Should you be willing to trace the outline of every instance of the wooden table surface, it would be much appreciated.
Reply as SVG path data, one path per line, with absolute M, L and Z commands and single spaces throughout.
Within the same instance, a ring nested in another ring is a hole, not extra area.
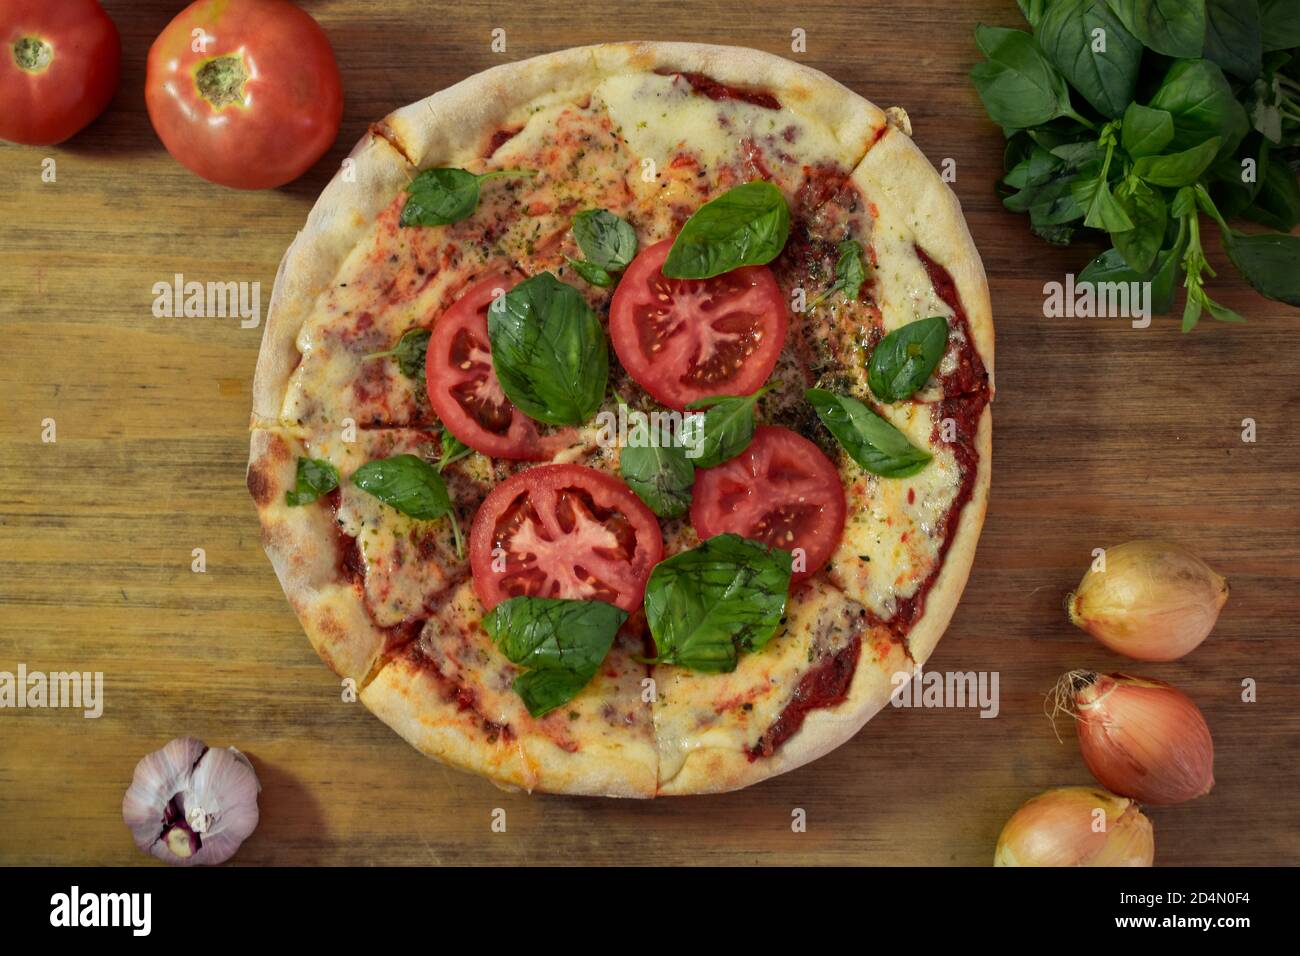
M 968 81 L 975 22 L 1020 25 L 1013 0 L 790 3 L 750 0 L 742 17 L 727 3 L 611 2 L 595 17 L 567 4 L 411 3 L 304 2 L 329 34 L 343 72 L 347 103 L 339 142 L 303 179 L 281 190 L 242 194 L 204 183 L 173 162 L 152 133 L 142 96 L 146 48 L 181 3 L 106 2 L 124 42 L 123 82 L 107 114 L 62 148 L 0 147 L 0 671 L 103 671 L 105 706 L 96 721 L 69 710 L 0 710 L 0 864 L 143 864 L 120 818 L 120 801 L 138 758 L 183 733 L 248 752 L 263 782 L 261 825 L 234 860 L 239 864 L 720 863 L 988 864 L 1002 823 L 1023 800 L 1048 787 L 1091 782 L 1072 737 L 1059 744 L 1042 712 L 1043 694 L 1066 668 L 1123 669 L 1128 665 L 1067 624 L 1060 603 L 1097 548 L 1156 533 L 1188 543 L 1230 580 L 1233 594 L 1211 639 L 1185 661 L 1128 669 L 1176 682 L 1202 706 L 1215 735 L 1217 788 L 1191 805 L 1153 810 L 1159 864 L 1300 863 L 1300 673 L 1295 612 L 1300 602 L 1300 393 L 1295 362 L 1300 313 L 1254 295 L 1212 246 L 1215 296 L 1250 320 L 1232 329 L 1207 320 L 1188 337 L 1167 317 L 1140 331 L 1121 319 L 1044 319 L 1042 284 L 1081 268 L 1098 247 L 1053 248 L 1029 236 L 1025 219 L 1003 211 L 993 191 L 1002 145 Z M 1001 714 L 982 720 L 975 710 L 887 710 L 854 739 L 817 763 L 737 794 L 638 803 L 513 794 L 423 758 L 360 706 L 341 702 L 339 683 L 312 653 L 260 547 L 256 515 L 244 486 L 251 379 L 261 333 L 232 319 L 154 318 L 152 285 L 182 272 L 187 279 L 260 282 L 264 309 L 279 258 L 340 160 L 372 119 L 501 61 L 598 41 L 649 38 L 733 43 L 789 55 L 791 29 L 807 30 L 807 61 L 882 105 L 903 104 L 931 161 L 956 160 L 958 190 L 990 278 L 998 332 L 994 481 L 987 521 L 968 589 L 931 668 L 999 672 Z M 192 548 L 205 548 L 207 573 L 191 572 Z M 1242 443 L 1242 419 L 1257 421 L 1258 442 Z M 1240 701 L 1245 678 L 1258 683 L 1258 703 Z M 496 27 L 506 29 L 508 53 L 490 50 Z M 506 809 L 507 832 L 491 832 L 493 809 Z M 56 182 L 41 181 L 43 158 L 57 160 Z M 807 832 L 791 832 L 793 809 L 806 810 Z M 57 442 L 41 442 L 46 418 L 55 419 Z

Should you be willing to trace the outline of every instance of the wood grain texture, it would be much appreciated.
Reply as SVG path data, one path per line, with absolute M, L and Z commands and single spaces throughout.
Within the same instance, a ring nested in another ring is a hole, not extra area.
M 147 46 L 180 3 L 108 2 L 124 42 L 124 80 L 107 114 L 63 148 L 0 147 L 0 478 L 0 669 L 104 671 L 106 708 L 98 721 L 64 710 L 0 712 L 0 863 L 144 864 L 120 818 L 120 801 L 138 758 L 181 733 L 248 751 L 263 781 L 262 824 L 234 861 L 241 864 L 522 863 L 989 863 L 1001 824 L 1021 802 L 1046 787 L 1089 782 L 1072 738 L 1058 744 L 1042 714 L 1042 696 L 1063 669 L 1129 667 L 1066 623 L 1060 604 L 1097 547 L 1156 532 L 1189 544 L 1230 580 L 1233 593 L 1215 634 L 1185 662 L 1128 668 L 1177 683 L 1202 705 L 1217 741 L 1217 787 L 1207 799 L 1152 812 L 1160 864 L 1300 863 L 1295 792 L 1300 789 L 1300 679 L 1294 614 L 1300 595 L 1300 447 L 1294 310 L 1259 298 L 1225 266 L 1213 294 L 1250 321 L 1234 329 L 1207 321 L 1187 337 L 1167 318 L 1140 332 L 1121 320 L 1044 319 L 1042 284 L 1082 267 L 1097 247 L 1052 248 L 1029 236 L 1025 220 L 1002 210 L 992 189 L 1003 145 L 968 82 L 975 22 L 1019 25 L 1012 0 L 803 3 L 700 3 L 609 3 L 596 18 L 563 4 L 428 3 L 305 2 L 332 38 L 345 79 L 347 106 L 339 142 L 305 178 L 281 190 L 240 194 L 201 182 L 172 161 L 151 132 L 142 93 Z M 178 272 L 193 280 L 260 281 L 264 308 L 278 261 L 326 180 L 370 120 L 501 60 L 488 46 L 495 27 L 506 29 L 511 59 L 600 40 L 657 38 L 741 44 L 788 55 L 791 29 L 808 30 L 807 61 L 884 106 L 903 104 L 930 159 L 957 161 L 957 188 L 990 277 L 999 340 L 994 479 L 987 524 L 965 597 L 931 667 L 999 672 L 1002 712 L 990 721 L 971 710 L 889 710 L 828 758 L 739 794 L 638 803 L 512 794 L 424 759 L 356 704 L 341 703 L 338 682 L 314 657 L 259 546 L 256 516 L 243 484 L 251 378 L 261 333 L 229 319 L 155 319 L 151 287 Z M 1259 703 L 1240 702 L 1242 679 L 1258 681 Z M 193 547 L 206 548 L 207 574 L 190 572 Z M 57 183 L 40 181 L 43 157 L 57 159 Z M 57 420 L 57 444 L 40 442 L 43 418 Z M 1258 443 L 1240 441 L 1244 417 L 1258 421 Z M 507 810 L 507 833 L 490 832 L 493 808 Z M 807 811 L 807 833 L 790 832 L 793 809 Z

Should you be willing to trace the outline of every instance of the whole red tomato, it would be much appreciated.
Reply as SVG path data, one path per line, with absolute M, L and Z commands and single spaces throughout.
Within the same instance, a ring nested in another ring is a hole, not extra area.
M 151 46 L 147 64 L 146 101 L 153 126 L 169 152 L 186 167 L 209 181 L 236 188 L 259 189 L 280 186 L 302 175 L 332 144 L 339 129 L 343 104 L 339 70 L 326 35 L 312 17 L 286 0 L 198 0 L 175 17 Z
M 0 139 L 33 145 L 49 145 L 61 142 L 82 129 L 104 110 L 116 89 L 120 72 L 120 41 L 116 27 L 95 0 L 2 0 L 0 8 Z

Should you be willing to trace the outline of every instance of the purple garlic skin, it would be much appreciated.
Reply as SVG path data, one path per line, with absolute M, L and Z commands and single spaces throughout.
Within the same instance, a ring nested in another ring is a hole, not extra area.
M 122 816 L 139 848 L 170 864 L 184 866 L 221 863 L 230 858 L 259 823 L 257 797 L 261 787 L 249 760 L 235 748 L 213 749 L 194 737 L 181 737 L 141 759 L 135 770 L 133 780 L 123 799 Z

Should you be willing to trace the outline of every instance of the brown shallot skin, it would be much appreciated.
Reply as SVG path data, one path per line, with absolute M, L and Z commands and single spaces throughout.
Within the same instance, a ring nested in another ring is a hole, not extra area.
M 1176 543 L 1157 539 L 1138 539 L 1105 549 L 1105 570 L 1089 569 L 1076 589 L 1067 596 L 1066 607 L 1070 621 L 1111 650 L 1134 659 L 1149 661 L 1175 661 L 1198 647 L 1212 631 L 1229 596 L 1228 582 L 1188 549 Z
M 1154 836 L 1151 821 L 1144 816 L 1135 802 L 1094 787 L 1062 787 L 1042 793 L 1023 804 L 1005 825 L 997 843 L 994 862 L 995 867 L 1150 867 L 1154 859 Z M 1104 827 L 1097 826 L 1099 814 L 1104 814 Z
M 1083 759 L 1095 778 L 1111 792 L 1151 805 L 1169 805 L 1182 803 L 1207 794 L 1214 785 L 1212 735 L 1201 711 L 1188 696 L 1166 682 L 1122 674 L 1076 677 L 1074 702 L 1078 736 Z

